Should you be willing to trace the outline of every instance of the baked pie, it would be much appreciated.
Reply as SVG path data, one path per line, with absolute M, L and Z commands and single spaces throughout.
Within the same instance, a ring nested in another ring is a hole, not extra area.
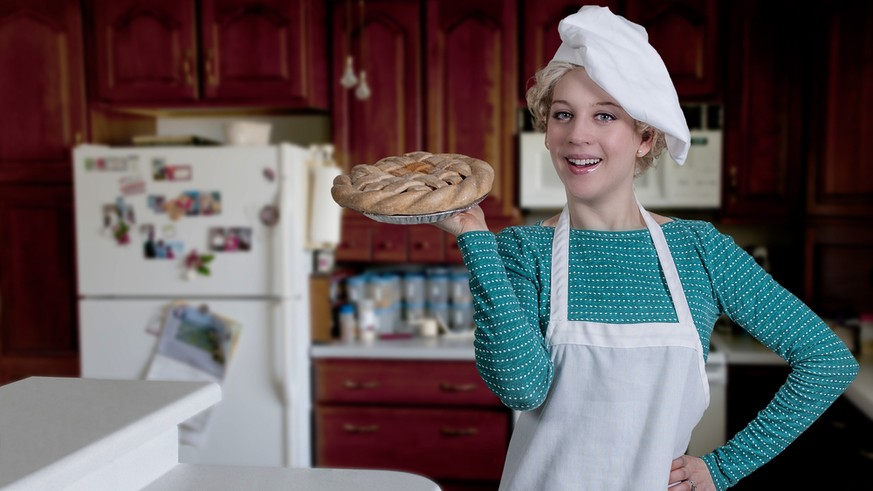
M 363 213 L 375 215 L 419 215 L 439 213 L 466 207 L 471 205 L 490 191 L 494 175 L 492 167 L 482 160 L 459 154 L 436 154 L 420 151 L 397 156 L 386 157 L 371 165 L 363 164 L 354 166 L 349 173 L 338 176 L 334 179 L 331 193 L 334 200 L 340 205 Z

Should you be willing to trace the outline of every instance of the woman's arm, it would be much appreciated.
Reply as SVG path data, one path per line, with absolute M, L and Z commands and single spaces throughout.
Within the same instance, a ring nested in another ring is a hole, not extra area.
M 476 325 L 474 345 L 477 367 L 484 382 L 508 407 L 518 410 L 528 410 L 538 407 L 544 400 L 552 380 L 553 368 L 538 321 L 538 297 L 539 280 L 536 274 L 536 252 L 524 249 L 529 246 L 510 230 L 501 234 L 500 247 L 497 238 L 492 232 L 476 231 L 462 233 L 458 238 L 459 247 L 470 274 L 470 286 L 474 302 L 474 318 Z
M 815 421 L 844 391 L 854 379 L 859 369 L 857 362 L 841 340 L 809 307 L 775 281 L 743 250 L 728 237 L 710 228 L 701 235 L 705 251 L 705 260 L 709 269 L 715 292 L 724 312 L 735 322 L 763 344 L 786 360 L 792 369 L 785 383 L 753 421 L 735 435 L 722 447 L 703 457 L 720 491 L 732 486 L 781 452 Z

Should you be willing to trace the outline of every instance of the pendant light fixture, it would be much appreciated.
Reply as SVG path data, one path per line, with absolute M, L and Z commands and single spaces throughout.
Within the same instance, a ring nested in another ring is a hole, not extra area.
M 351 52 L 351 40 L 352 34 L 351 30 L 352 20 L 352 0 L 347 0 L 346 5 L 346 27 L 347 31 L 346 42 L 347 54 L 344 72 L 339 82 L 341 86 L 347 89 L 354 87 L 357 83 L 358 79 L 354 71 L 354 61 Z
M 371 94 L 371 92 L 367 82 L 366 71 L 363 66 L 363 60 L 366 58 L 364 24 L 365 12 L 365 0 L 359 0 L 359 27 L 361 68 L 358 86 L 355 92 L 355 96 L 360 100 L 365 100 L 369 98 Z

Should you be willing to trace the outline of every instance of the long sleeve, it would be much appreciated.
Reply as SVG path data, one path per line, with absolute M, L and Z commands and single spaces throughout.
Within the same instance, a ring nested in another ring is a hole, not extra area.
M 536 408 L 544 401 L 552 380 L 553 367 L 538 320 L 538 282 L 535 261 L 530 260 L 535 254 L 524 254 L 523 250 L 499 251 L 495 236 L 488 232 L 468 232 L 458 237 L 458 244 L 470 275 L 470 285 L 475 307 L 474 318 L 476 326 L 474 345 L 477 368 L 486 385 L 511 409 L 528 410 Z M 524 248 L 524 242 L 518 242 L 520 250 Z
M 726 445 L 703 457 L 720 491 L 733 485 L 780 453 L 817 419 L 851 383 L 857 374 L 859 366 L 844 344 L 826 324 L 801 301 L 777 283 L 729 238 L 710 228 L 700 231 L 705 257 L 718 301 L 727 315 L 754 337 L 787 361 L 791 368 L 790 376 L 772 400 L 749 425 L 735 435 Z

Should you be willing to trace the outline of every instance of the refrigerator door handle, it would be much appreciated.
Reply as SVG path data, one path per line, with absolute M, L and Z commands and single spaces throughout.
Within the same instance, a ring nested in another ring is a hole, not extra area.
M 288 321 L 290 314 L 288 301 L 278 300 L 275 306 L 275 320 L 274 324 L 276 342 L 274 352 L 274 370 L 277 392 L 283 406 L 283 426 L 284 430 L 283 441 L 285 466 L 291 467 L 292 463 L 294 415 L 293 410 L 294 372 L 294 354 L 293 345 L 294 341 L 290 331 Z

